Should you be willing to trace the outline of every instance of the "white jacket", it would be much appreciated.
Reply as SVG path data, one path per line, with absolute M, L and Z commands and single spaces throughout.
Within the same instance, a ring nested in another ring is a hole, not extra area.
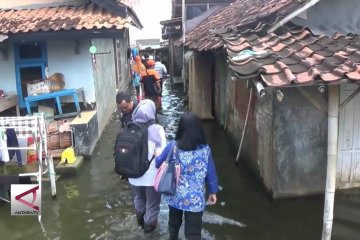
M 155 158 L 154 158 L 151 163 L 148 170 L 146 171 L 144 175 L 138 178 L 130 178 L 128 179 L 130 184 L 134 186 L 153 186 L 156 174 L 157 174 L 157 169 L 155 166 Z M 161 154 L 161 153 L 166 146 L 166 141 L 165 132 L 163 127 L 157 124 L 155 125 L 158 127 L 161 138 L 161 147 L 157 149 L 155 149 L 155 142 L 149 140 L 148 143 L 148 157 L 149 161 L 152 159 L 155 154 L 155 150 L 156 152 L 156 156 Z

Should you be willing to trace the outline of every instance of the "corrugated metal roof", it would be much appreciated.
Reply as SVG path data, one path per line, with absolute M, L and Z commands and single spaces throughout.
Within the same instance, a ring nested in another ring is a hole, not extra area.
M 191 31 L 186 34 L 185 46 L 200 51 L 213 49 L 222 46 L 220 37 L 216 36 L 215 31 L 222 29 L 228 30 L 229 29 L 237 29 L 260 20 L 268 18 L 280 18 L 300 7 L 302 4 L 294 0 L 238 0 L 226 6 L 219 12 L 207 18 Z M 174 43 L 177 46 L 183 45 L 181 40 Z

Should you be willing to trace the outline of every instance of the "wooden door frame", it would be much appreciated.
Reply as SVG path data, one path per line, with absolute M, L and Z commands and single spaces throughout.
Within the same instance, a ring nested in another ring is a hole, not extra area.
M 14 43 L 14 53 L 15 67 L 16 85 L 19 102 L 19 107 L 24 108 L 25 106 L 24 97 L 22 91 L 22 86 L 20 76 L 20 69 L 25 67 L 41 67 L 42 73 L 42 79 L 45 79 L 45 69 L 47 65 L 48 67 L 47 45 L 45 41 L 27 41 L 25 42 L 20 42 Z M 32 43 L 36 43 L 34 42 L 41 44 L 41 58 L 23 59 L 20 58 L 20 51 L 19 49 L 21 45 L 31 44 Z

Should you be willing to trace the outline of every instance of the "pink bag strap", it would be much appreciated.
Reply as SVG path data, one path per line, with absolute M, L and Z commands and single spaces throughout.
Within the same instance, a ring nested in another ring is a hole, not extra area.
M 155 191 L 159 192 L 158 191 L 159 183 L 160 183 L 161 177 L 167 170 L 168 166 L 168 162 L 166 161 L 164 161 L 161 165 L 157 172 L 154 182 L 154 187 Z

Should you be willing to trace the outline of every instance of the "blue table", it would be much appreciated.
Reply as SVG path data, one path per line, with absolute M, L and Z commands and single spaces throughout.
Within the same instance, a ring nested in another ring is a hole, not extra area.
M 63 90 L 57 91 L 50 93 L 41 94 L 32 96 L 25 97 L 24 99 L 26 106 L 28 114 L 31 114 L 31 110 L 30 105 L 31 102 L 36 102 L 42 100 L 51 99 L 55 99 L 57 105 L 58 111 L 60 115 L 63 114 L 62 108 L 61 105 L 60 97 L 68 96 L 72 96 L 74 101 L 77 112 L 80 112 L 79 100 L 78 99 L 77 93 L 83 89 L 75 90 L 77 89 L 65 89 Z

